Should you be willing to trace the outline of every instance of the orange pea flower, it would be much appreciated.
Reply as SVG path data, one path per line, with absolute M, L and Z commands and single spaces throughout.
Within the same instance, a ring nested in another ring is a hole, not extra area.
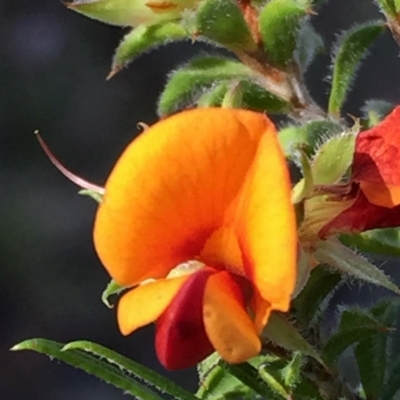
M 384 120 L 374 127 L 360 133 L 357 137 L 349 191 L 344 197 L 348 200 L 353 200 L 347 208 L 343 210 L 326 224 L 320 231 L 320 237 L 325 237 L 330 234 L 340 232 L 359 232 L 379 228 L 396 227 L 400 226 L 400 107 L 396 107 Z
M 168 369 L 185 368 L 194 365 L 216 350 L 227 362 L 238 363 L 258 354 L 261 348 L 260 333 L 273 310 L 287 311 L 296 282 L 297 241 L 294 211 L 290 199 L 290 182 L 284 157 L 280 149 L 273 124 L 263 114 L 242 110 L 216 108 L 186 111 L 156 123 L 130 144 L 118 161 L 106 183 L 104 197 L 97 214 L 94 230 L 95 247 L 102 262 L 112 277 L 121 285 L 132 287 L 119 301 L 117 315 L 120 330 L 125 335 L 152 322 L 156 322 L 156 349 L 160 362 Z

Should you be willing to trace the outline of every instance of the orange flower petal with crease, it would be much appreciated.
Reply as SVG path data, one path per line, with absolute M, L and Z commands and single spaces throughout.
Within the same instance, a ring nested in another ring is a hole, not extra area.
M 255 325 L 248 315 L 241 290 L 237 283 L 228 272 L 222 271 L 209 277 L 207 283 L 204 296 L 203 314 L 205 329 L 210 342 L 224 360 L 231 363 L 238 363 L 246 361 L 250 358 L 257 355 L 261 349 L 261 343 Z
M 163 279 L 145 284 L 139 286 L 131 290 L 122 296 L 118 304 L 117 314 L 117 318 L 120 330 L 123 335 L 127 335 L 139 328 L 157 320 L 169 305 L 189 277 L 189 275 L 171 279 Z
M 378 206 L 389 208 L 394 208 L 400 204 L 400 186 L 391 186 L 384 183 L 380 184 L 376 183 L 372 183 L 364 181 L 360 181 L 360 188 L 369 201 L 371 203 Z
M 130 144 L 118 161 L 105 186 L 105 195 L 96 217 L 94 232 L 95 247 L 102 262 L 112 277 L 121 285 L 134 285 L 147 278 L 163 278 L 176 265 L 199 255 L 206 241 L 214 231 L 224 225 L 227 210 L 237 197 L 249 172 L 249 168 L 254 167 L 248 189 L 247 203 L 248 209 L 243 217 L 249 220 L 243 225 L 246 248 L 255 254 L 251 261 L 258 271 L 253 271 L 256 283 L 264 297 L 270 293 L 277 300 L 277 287 L 284 285 L 281 296 L 285 296 L 293 285 L 294 257 L 294 248 L 291 237 L 294 233 L 293 210 L 288 208 L 289 196 L 289 184 L 284 160 L 278 145 L 273 124 L 262 114 L 244 110 L 212 108 L 186 111 L 163 120 L 148 129 Z M 285 308 L 287 302 L 283 302 L 280 308 Z M 260 143 L 264 149 L 258 151 Z
M 238 225 L 239 239 L 244 255 L 244 262 L 247 275 L 253 282 L 262 297 L 270 302 L 273 309 L 287 312 L 295 285 L 297 272 L 297 237 L 294 210 L 289 194 L 291 189 L 288 169 L 281 167 L 286 164 L 275 136 L 266 134 L 261 138 L 258 150 L 249 173 L 241 198 L 238 203 L 236 213 L 241 216 Z

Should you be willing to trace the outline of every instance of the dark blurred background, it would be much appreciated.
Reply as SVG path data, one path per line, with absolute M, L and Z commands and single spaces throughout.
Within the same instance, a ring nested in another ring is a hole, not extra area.
M 218 50 L 203 45 L 186 43 L 170 45 L 143 56 L 109 82 L 105 82 L 114 50 L 124 33 L 121 29 L 107 26 L 69 11 L 58 0 L 0 0 L 0 313 L 1 319 L 0 342 L 0 400 L 117 400 L 127 398 L 122 393 L 92 377 L 40 355 L 28 352 L 16 353 L 8 352 L 11 345 L 28 338 L 43 337 L 65 342 L 80 339 L 96 341 L 161 371 L 153 350 L 152 327 L 143 329 L 126 339 L 118 333 L 113 310 L 109 310 L 100 302 L 100 296 L 109 279 L 94 253 L 91 236 L 96 204 L 90 199 L 77 195 L 77 188 L 61 176 L 46 158 L 36 142 L 33 131 L 38 129 L 59 159 L 70 169 L 96 183 L 103 184 L 116 159 L 127 144 L 138 133 L 137 122 L 156 122 L 156 100 L 166 81 L 166 74 L 199 52 Z M 399 103 L 400 99 L 400 70 L 399 49 L 387 32 L 375 45 L 367 61 L 359 72 L 345 110 L 356 116 L 365 99 L 380 98 Z M 338 32 L 357 22 L 381 17 L 371 1 L 329 0 L 313 20 L 329 47 Z M 326 81 L 330 57 L 327 53 L 315 62 L 306 76 L 313 95 L 322 106 L 326 105 L 329 85 Z M 375 297 L 377 290 L 353 288 L 343 289 L 338 295 L 338 302 L 351 298 L 366 303 Z M 194 388 L 196 383 L 195 370 L 167 374 L 187 388 Z M 396 275 L 396 263 L 387 267 L 391 275 Z

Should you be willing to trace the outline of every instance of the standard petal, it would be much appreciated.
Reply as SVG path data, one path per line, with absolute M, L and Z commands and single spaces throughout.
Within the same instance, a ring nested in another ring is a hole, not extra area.
M 205 332 L 203 318 L 203 298 L 205 288 L 208 278 L 217 271 L 207 267 L 190 276 L 169 306 L 157 321 L 156 330 L 156 350 L 159 360 L 164 367 L 172 370 L 187 368 L 195 365 L 213 352 L 213 348 Z
M 206 333 L 212 345 L 218 352 L 222 358 L 231 363 L 238 363 L 243 362 L 256 355 L 261 351 L 261 343 L 255 325 L 246 312 L 246 306 L 241 288 L 231 274 L 225 271 L 212 275 L 208 279 L 204 296 L 203 316 Z
M 184 284 L 190 276 L 182 276 L 182 277 L 170 279 L 162 279 L 149 283 L 141 285 L 131 290 L 122 296 L 118 304 L 117 314 L 117 318 L 120 330 L 123 335 L 127 335 L 131 333 L 135 330 L 152 322 L 156 321 L 169 305 Z
M 357 136 L 355 153 L 353 165 L 353 180 L 357 182 L 366 182 L 390 185 L 391 186 L 400 186 L 400 107 L 396 107 L 384 120 L 374 127 L 361 133 Z
M 381 184 L 362 181 L 360 183 L 360 188 L 365 195 L 368 199 L 370 203 L 380 206 L 389 208 L 393 208 L 400 205 L 400 186 L 393 186 L 382 183 Z
M 258 289 L 262 297 L 271 304 L 272 309 L 284 311 L 288 310 L 292 293 L 296 284 L 297 240 L 296 224 L 294 210 L 291 200 L 291 185 L 288 169 L 275 134 L 271 127 L 265 134 L 260 141 L 257 154 L 254 159 L 253 164 L 247 175 L 241 196 L 234 212 L 240 244 L 243 251 L 243 257 L 246 274 Z
M 98 210 L 94 231 L 95 246 L 101 260 L 113 278 L 122 285 L 133 285 L 145 279 L 164 277 L 170 269 L 199 255 L 207 238 L 223 225 L 228 207 L 236 198 L 256 154 L 259 142 L 267 129 L 272 130 L 272 125 L 263 114 L 242 110 L 212 108 L 186 111 L 161 121 L 151 127 L 130 144 L 119 160 L 106 183 L 104 199 Z M 283 171 L 263 168 L 262 173 L 268 191 L 272 188 L 267 176 L 281 176 Z M 272 197 L 274 202 L 278 197 L 285 209 L 285 201 L 281 195 Z M 282 185 L 286 187 L 285 183 L 279 183 L 278 192 L 282 192 Z M 269 157 L 269 148 L 262 155 Z M 273 224 L 269 234 L 277 227 Z M 277 164 L 267 166 L 275 168 Z M 279 170 L 284 167 L 279 163 Z

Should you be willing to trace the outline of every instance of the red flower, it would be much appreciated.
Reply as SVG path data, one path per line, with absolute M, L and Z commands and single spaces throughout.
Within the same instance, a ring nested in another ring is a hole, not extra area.
M 395 227 L 400 226 L 400 107 L 396 107 L 383 121 L 376 126 L 360 133 L 357 137 L 352 172 L 350 193 L 345 198 L 354 199 L 353 203 L 326 224 L 319 232 L 319 237 L 325 237 L 330 234 L 337 233 L 354 233 L 379 228 Z

